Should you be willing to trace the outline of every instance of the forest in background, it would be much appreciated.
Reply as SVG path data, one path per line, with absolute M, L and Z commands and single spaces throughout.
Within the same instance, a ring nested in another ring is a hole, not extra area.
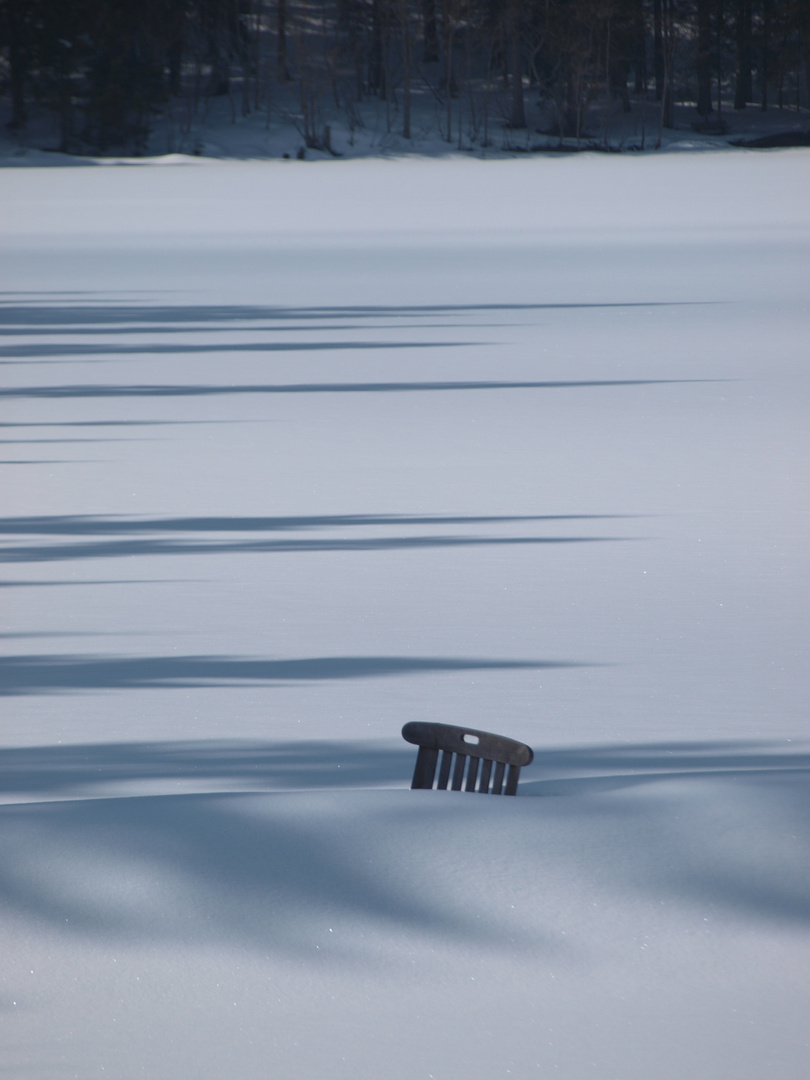
M 496 129 L 533 130 L 579 143 L 591 133 L 595 113 L 607 146 L 611 116 L 629 111 L 640 96 L 659 130 L 672 127 L 675 103 L 694 107 L 694 129 L 708 134 L 725 132 L 724 109 L 806 109 L 810 103 L 810 3 L 806 0 L 135 0 L 0 0 L 0 91 L 11 131 L 23 132 L 34 116 L 51 116 L 58 136 L 54 149 L 69 153 L 145 153 L 157 118 L 171 116 L 180 142 L 216 98 L 228 98 L 234 118 L 256 112 L 293 122 L 307 148 L 331 151 L 328 116 L 338 113 L 351 130 L 363 125 L 363 101 L 385 102 L 388 121 L 406 141 L 411 138 L 413 101 L 431 101 L 441 137 L 450 145 L 461 135 L 461 101 L 467 139 L 478 146 L 489 146 Z

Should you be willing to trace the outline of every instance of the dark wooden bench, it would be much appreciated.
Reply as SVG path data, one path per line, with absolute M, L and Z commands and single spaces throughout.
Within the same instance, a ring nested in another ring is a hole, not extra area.
M 437 789 L 461 791 L 510 795 L 516 795 L 521 768 L 533 761 L 533 751 L 527 745 L 505 737 L 473 729 L 437 723 L 421 722 L 409 722 L 402 728 L 402 735 L 405 740 L 419 747 L 411 789 L 432 789 L 435 785 Z

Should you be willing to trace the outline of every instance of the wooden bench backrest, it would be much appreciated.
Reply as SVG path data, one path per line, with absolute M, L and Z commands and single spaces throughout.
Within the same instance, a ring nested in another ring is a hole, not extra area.
M 402 728 L 402 735 L 405 740 L 419 747 L 411 789 L 432 789 L 447 790 L 449 783 L 451 790 L 483 793 L 516 795 L 521 767 L 532 762 L 533 753 L 530 747 L 509 738 L 469 728 L 430 722 L 409 722 Z

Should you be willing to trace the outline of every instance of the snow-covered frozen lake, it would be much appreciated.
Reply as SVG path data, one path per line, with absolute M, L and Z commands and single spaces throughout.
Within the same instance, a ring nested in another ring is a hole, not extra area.
M 552 159 L 164 164 L 0 171 L 3 637 L 0 769 L 0 1032 L 9 1077 L 373 1079 L 805 1080 L 810 1068 L 810 825 L 808 491 L 810 151 Z M 536 751 L 515 800 L 407 790 L 415 754 L 398 733 L 413 718 L 466 724 L 520 738 Z

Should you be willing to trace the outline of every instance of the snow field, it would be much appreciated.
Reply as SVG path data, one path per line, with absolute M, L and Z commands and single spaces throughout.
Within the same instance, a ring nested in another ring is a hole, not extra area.
M 95 1077 L 489 1078 L 804 1080 L 808 1070 L 807 409 L 808 154 L 800 152 L 500 162 L 408 161 L 18 169 L 2 172 L 3 624 L 0 870 L 0 1028 L 10 1077 Z M 536 753 L 514 801 L 407 791 L 414 753 L 397 732 L 416 717 L 487 728 L 530 742 Z

